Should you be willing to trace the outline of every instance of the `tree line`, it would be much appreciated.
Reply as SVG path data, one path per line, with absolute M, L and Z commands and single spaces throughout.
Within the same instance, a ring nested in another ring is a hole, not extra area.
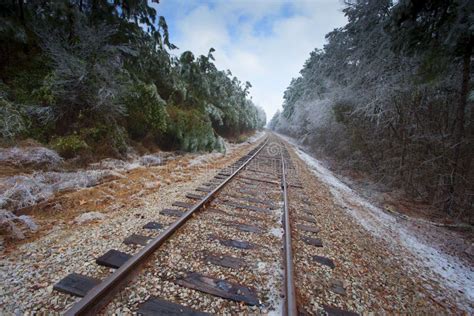
M 189 151 L 223 149 L 222 137 L 235 137 L 263 127 L 266 123 L 265 112 L 254 104 L 249 97 L 250 82 L 243 83 L 230 72 L 216 69 L 212 47 L 207 55 L 196 56 L 188 50 L 176 57 L 172 53 L 177 47 L 171 42 L 166 22 L 146 0 L 71 0 L 47 1 L 1 0 L 0 5 L 0 142 L 7 146 L 22 138 L 32 138 L 56 149 L 65 157 L 78 155 L 119 156 L 124 154 L 132 143 Z
M 358 169 L 379 182 L 393 188 L 399 188 L 407 195 L 420 201 L 428 202 L 454 216 L 472 219 L 474 206 L 474 92 L 472 88 L 474 23 L 474 2 L 469 0 L 353 0 L 345 2 L 345 13 L 348 23 L 326 35 L 327 43 L 324 48 L 314 50 L 300 72 L 300 76 L 293 79 L 284 94 L 283 110 L 274 116 L 269 125 L 277 131 L 296 137 L 321 155 L 337 162 L 340 168 Z

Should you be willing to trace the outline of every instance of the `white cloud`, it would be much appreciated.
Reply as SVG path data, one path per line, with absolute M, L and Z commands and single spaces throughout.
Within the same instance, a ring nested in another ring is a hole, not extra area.
M 207 54 L 210 47 L 214 47 L 217 67 L 223 69 L 230 69 L 242 82 L 250 81 L 253 86 L 251 92 L 254 102 L 264 108 L 269 119 L 281 107 L 283 94 L 291 79 L 297 76 L 309 54 L 315 48 L 322 48 L 325 42 L 324 36 L 335 28 L 343 26 L 346 22 L 342 12 L 342 3 L 336 0 L 299 0 L 291 2 L 293 14 L 281 14 L 283 6 L 289 4 L 279 0 L 254 1 L 246 0 L 234 0 L 218 1 L 210 5 L 202 1 L 192 1 L 162 0 L 157 10 L 167 18 L 167 11 L 175 9 L 180 10 L 173 12 L 174 18 L 168 21 L 172 42 L 181 48 L 178 53 L 188 49 L 197 54 Z M 265 17 L 268 21 L 264 32 L 255 32 L 254 26 Z

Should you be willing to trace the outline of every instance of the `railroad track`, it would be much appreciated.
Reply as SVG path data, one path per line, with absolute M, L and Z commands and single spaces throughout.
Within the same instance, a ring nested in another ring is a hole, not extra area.
M 55 290 L 82 298 L 67 311 L 66 315 L 90 315 L 127 306 L 126 311 L 147 315 L 174 314 L 209 315 L 186 305 L 200 306 L 217 314 L 221 306 L 231 313 L 265 313 L 272 312 L 285 315 L 296 315 L 304 310 L 298 307 L 293 261 L 294 235 L 288 195 L 288 189 L 302 191 L 293 164 L 285 147 L 272 135 L 232 165 L 221 170 L 213 179 L 185 195 L 187 201 L 175 201 L 172 209 L 157 210 L 157 221 L 149 222 L 123 241 L 137 252 L 133 254 L 111 249 L 95 260 L 97 264 L 115 269 L 109 276 L 101 280 L 73 273 L 65 277 L 54 286 Z M 305 225 L 298 225 L 298 231 L 318 232 L 313 219 Z M 302 240 L 317 247 L 322 245 L 320 240 L 304 236 Z M 177 218 L 167 227 L 163 227 L 161 219 L 167 217 Z

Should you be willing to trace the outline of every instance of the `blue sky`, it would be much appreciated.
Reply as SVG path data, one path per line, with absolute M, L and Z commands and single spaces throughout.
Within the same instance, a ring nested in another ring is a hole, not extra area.
M 254 102 L 265 109 L 268 119 L 281 107 L 283 94 L 291 79 L 297 76 L 306 59 L 314 48 L 322 48 L 325 42 L 324 35 L 336 28 L 342 26 L 347 22 L 342 12 L 343 6 L 342 0 L 296 0 L 292 1 L 276 0 L 161 0 L 158 5 L 154 4 L 159 14 L 167 19 L 171 41 L 180 48 L 172 53 L 178 55 L 184 51 L 189 50 L 196 54 L 206 54 L 212 46 L 215 50 L 216 65 L 220 69 L 228 69 L 243 82 L 248 81 L 252 83 L 251 94 Z

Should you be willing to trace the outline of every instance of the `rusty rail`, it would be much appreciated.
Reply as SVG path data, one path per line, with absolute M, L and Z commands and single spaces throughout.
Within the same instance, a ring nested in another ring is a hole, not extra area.
M 206 195 L 203 199 L 186 212 L 186 213 L 143 248 L 112 274 L 91 290 L 80 301 L 75 304 L 67 311 L 65 315 L 95 315 L 104 307 L 108 304 L 115 294 L 119 292 L 126 284 L 138 271 L 141 266 L 145 263 L 147 258 L 189 219 L 190 219 L 195 212 L 203 208 L 208 202 L 212 200 L 215 194 L 219 191 L 245 167 L 264 148 L 268 141 L 267 138 L 260 147 L 240 166 L 227 178 L 213 190 Z
M 283 191 L 284 211 L 284 245 L 285 255 L 284 259 L 285 267 L 285 298 L 284 315 L 295 316 L 297 315 L 297 309 L 294 278 L 293 256 L 292 251 L 291 232 L 290 219 L 288 205 L 287 185 L 286 178 L 286 168 L 282 148 L 281 155 L 282 181 L 281 186 Z

